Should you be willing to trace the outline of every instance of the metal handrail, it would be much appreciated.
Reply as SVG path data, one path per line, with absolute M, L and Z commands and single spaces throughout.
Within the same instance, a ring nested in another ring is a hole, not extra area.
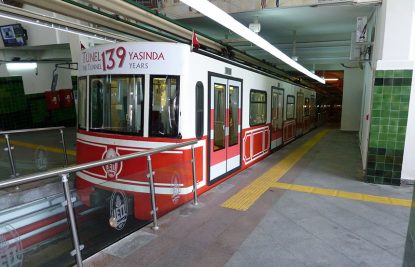
M 26 183 L 38 181 L 60 175 L 64 189 L 65 200 L 64 204 L 67 210 L 67 215 L 69 219 L 74 249 L 70 254 L 76 258 L 77 266 L 82 267 L 83 265 L 81 251 L 84 247 L 79 241 L 72 201 L 68 181 L 69 174 L 71 173 L 122 161 L 145 156 L 147 156 L 148 174 L 151 198 L 151 205 L 153 220 L 153 229 L 158 231 L 159 227 L 157 221 L 157 212 L 154 182 L 154 177 L 155 173 L 152 168 L 151 155 L 170 150 L 191 145 L 192 155 L 192 169 L 194 205 L 198 205 L 197 198 L 197 184 L 195 162 L 195 155 L 194 146 L 199 141 L 193 140 L 191 141 L 164 146 L 146 151 L 134 153 L 113 158 L 100 160 L 72 166 L 43 172 L 35 174 L 26 175 L 0 182 L 0 189 L 8 187 L 15 186 Z
M 66 127 L 62 126 L 57 126 L 59 127 L 36 128 L 24 129 L 16 130 L 4 131 L 0 131 L 0 135 L 4 135 L 6 142 L 7 146 L 6 150 L 8 151 L 10 165 L 12 170 L 12 177 L 16 177 L 19 175 L 16 170 L 13 153 L 12 154 L 12 149 L 14 149 L 11 145 L 9 134 L 26 133 L 37 132 L 46 131 L 59 130 L 64 154 L 65 168 L 68 164 L 68 159 L 66 147 L 65 143 L 63 129 Z
M 193 145 L 198 142 L 194 140 L 181 143 L 164 146 L 147 151 L 139 152 L 112 158 L 94 161 L 78 165 L 41 172 L 39 173 L 20 176 L 16 178 L 0 181 L 0 189 L 23 184 L 37 181 L 60 175 L 71 173 L 105 165 L 121 161 L 135 158 L 144 156 L 148 156 L 157 153 L 186 146 Z
M 23 133 L 36 132 L 41 131 L 58 130 L 63 129 L 66 127 L 64 126 L 57 126 L 59 127 L 55 127 L 39 128 L 34 128 L 26 129 L 16 130 L 4 131 L 0 131 L 0 135 L 8 134 Z

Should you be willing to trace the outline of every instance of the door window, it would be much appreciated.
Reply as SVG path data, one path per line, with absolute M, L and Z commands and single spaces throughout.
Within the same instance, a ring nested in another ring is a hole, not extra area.
M 239 105 L 239 87 L 234 86 L 230 85 L 229 88 L 229 146 L 232 146 L 238 144 L 238 127 Z
M 214 84 L 214 102 L 215 106 L 214 113 L 214 151 L 222 150 L 225 146 L 225 123 L 226 101 L 226 85 L 222 84 Z

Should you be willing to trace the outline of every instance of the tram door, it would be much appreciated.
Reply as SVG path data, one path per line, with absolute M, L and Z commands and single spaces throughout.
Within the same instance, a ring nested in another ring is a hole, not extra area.
M 220 178 L 226 174 L 241 167 L 241 143 L 240 139 L 241 129 L 241 82 L 233 80 L 211 76 L 210 79 L 210 120 L 209 124 L 210 168 L 210 182 Z
M 273 87 L 272 89 L 271 108 L 271 149 L 273 149 L 281 145 L 282 143 L 282 136 L 283 116 L 283 108 L 284 94 L 284 90 L 282 89 L 277 88 Z
M 298 93 L 297 94 L 297 98 L 296 117 L 296 133 L 298 135 L 296 136 L 301 135 L 305 132 L 303 130 L 304 126 L 303 124 L 304 112 L 303 114 L 304 108 L 304 94 L 300 92 Z

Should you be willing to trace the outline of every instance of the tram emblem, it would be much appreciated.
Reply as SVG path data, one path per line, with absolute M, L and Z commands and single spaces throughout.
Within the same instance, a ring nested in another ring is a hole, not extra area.
M 180 199 L 181 185 L 181 179 L 179 174 L 178 173 L 174 173 L 171 180 L 172 190 L 172 196 L 171 196 L 173 204 L 177 204 Z
M 48 161 L 48 157 L 46 149 L 42 146 L 40 146 L 36 149 L 35 154 L 35 164 L 38 170 L 45 170 L 47 169 Z
M 120 172 L 121 172 L 122 168 L 122 162 L 117 162 L 109 164 L 103 166 L 104 170 L 108 177 L 112 179 L 117 177 Z M 109 148 L 103 155 L 102 159 L 109 159 L 114 158 L 120 156 L 113 148 Z
M 127 221 L 128 215 L 128 200 L 126 195 L 122 192 L 113 192 L 110 202 L 110 217 L 109 224 L 117 230 L 122 230 L 124 227 Z
M 2 225 L 0 228 L 0 267 L 21 267 L 23 262 L 23 254 L 21 241 L 19 236 L 17 232 L 12 226 L 8 225 Z

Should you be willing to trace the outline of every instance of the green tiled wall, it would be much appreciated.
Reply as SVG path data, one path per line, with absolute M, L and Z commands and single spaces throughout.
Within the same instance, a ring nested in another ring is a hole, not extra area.
M 369 140 L 369 144 L 367 161 L 366 182 L 400 185 L 401 172 L 407 122 L 408 116 L 409 102 L 412 79 L 412 70 L 389 70 L 385 71 L 376 71 L 374 92 L 373 93 L 370 131 Z

